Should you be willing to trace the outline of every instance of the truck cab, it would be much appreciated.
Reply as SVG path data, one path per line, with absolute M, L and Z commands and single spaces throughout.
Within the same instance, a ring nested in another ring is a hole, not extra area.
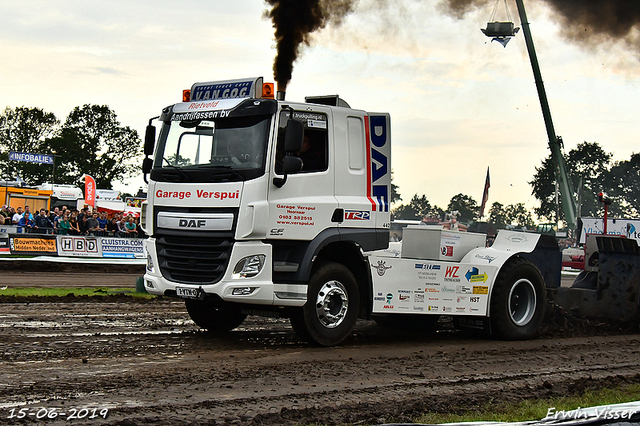
M 371 299 L 370 275 L 364 253 L 387 248 L 389 239 L 390 152 L 390 119 L 388 114 L 373 114 L 351 108 L 337 96 L 308 98 L 303 104 L 263 96 L 263 78 L 251 79 L 198 83 L 192 85 L 190 100 L 166 107 L 158 119 L 161 125 L 157 141 L 153 129 L 148 129 L 145 144 L 145 170 L 150 176 L 147 202 L 143 205 L 142 224 L 149 237 L 146 243 L 148 255 L 145 286 L 148 293 L 185 298 L 189 314 L 200 327 L 225 331 L 238 326 L 249 312 L 271 312 L 290 317 L 298 334 L 322 344 L 334 344 L 345 338 L 366 305 L 359 302 Z

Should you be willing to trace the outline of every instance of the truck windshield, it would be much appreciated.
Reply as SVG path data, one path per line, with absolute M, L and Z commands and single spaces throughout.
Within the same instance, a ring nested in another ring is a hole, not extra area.
M 175 114 L 171 120 L 165 121 L 161 130 L 151 179 L 162 181 L 177 181 L 208 182 L 228 180 L 247 180 L 263 175 L 265 168 L 265 155 L 271 116 L 258 115 L 230 117 L 215 119 L 180 121 L 174 120 Z

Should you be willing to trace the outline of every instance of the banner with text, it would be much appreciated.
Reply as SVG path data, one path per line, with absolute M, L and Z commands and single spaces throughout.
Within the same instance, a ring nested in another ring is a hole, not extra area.
M 144 239 L 118 238 L 102 237 L 101 239 L 102 257 L 119 258 L 142 258 L 146 257 L 144 251 Z
M 58 235 L 58 256 L 85 257 L 101 257 L 102 255 L 98 237 L 70 236 L 62 236 Z
M 31 254 L 36 255 L 53 254 L 57 254 L 56 240 L 56 236 L 25 236 L 23 237 L 10 237 L 10 248 L 11 254 Z

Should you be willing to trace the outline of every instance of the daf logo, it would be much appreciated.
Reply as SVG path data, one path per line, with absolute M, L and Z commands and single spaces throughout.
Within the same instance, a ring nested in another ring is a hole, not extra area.
M 193 219 L 180 219 L 179 222 L 179 227 L 196 228 L 198 228 L 206 226 L 206 220 L 201 219 L 197 220 Z

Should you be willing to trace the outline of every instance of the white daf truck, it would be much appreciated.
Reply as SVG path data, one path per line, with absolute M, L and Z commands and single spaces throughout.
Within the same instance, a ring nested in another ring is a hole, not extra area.
M 192 85 L 189 100 L 166 107 L 158 118 L 162 126 L 157 139 L 151 119 L 147 129 L 143 173 L 149 176 L 148 198 L 142 209 L 142 224 L 149 237 L 146 243 L 148 259 L 144 282 L 148 293 L 184 298 L 190 316 L 198 326 L 213 332 L 226 332 L 239 326 L 249 314 L 288 316 L 296 333 L 304 340 L 326 346 L 339 344 L 350 334 L 358 318 L 372 318 L 384 325 L 426 327 L 442 315 L 453 315 L 458 325 L 483 329 L 502 339 L 520 339 L 535 336 L 543 320 L 547 287 L 559 286 L 561 258 L 555 242 L 534 234 L 501 231 L 492 247 L 486 247 L 485 236 L 425 226 L 409 226 L 401 243 L 389 243 L 391 164 L 390 115 L 353 109 L 338 96 L 308 97 L 304 103 L 285 100 L 260 78 L 200 83 Z

